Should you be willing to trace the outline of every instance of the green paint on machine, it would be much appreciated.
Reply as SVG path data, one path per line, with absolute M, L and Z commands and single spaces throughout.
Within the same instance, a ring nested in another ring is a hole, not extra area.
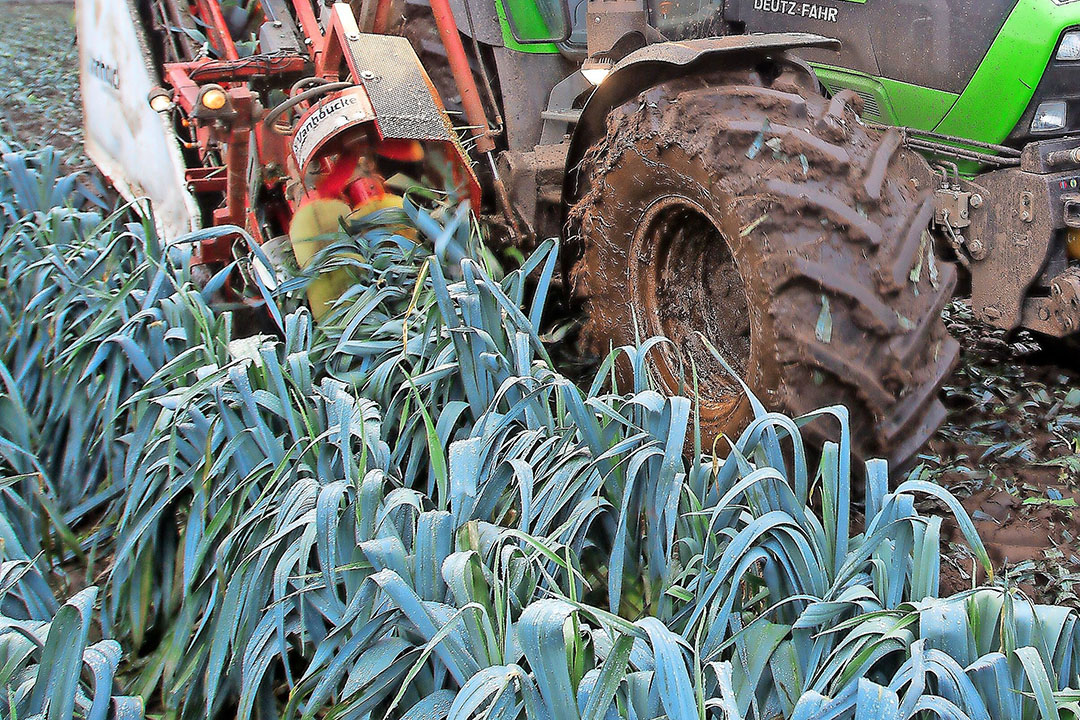
M 1080 23 L 1080 4 L 1074 3 L 1059 5 L 1049 0 L 1021 0 L 1014 9 L 972 79 L 951 110 L 934 130 L 942 133 L 961 136 L 982 142 L 999 143 L 1005 140 L 1015 128 L 1031 100 L 1064 31 Z
M 864 100 L 863 116 L 872 121 L 915 128 L 923 130 L 933 130 L 942 120 L 957 101 L 958 95 L 885 78 L 873 77 L 862 73 L 828 65 L 814 64 L 814 68 L 823 86 L 833 95 L 843 89 L 853 89 Z

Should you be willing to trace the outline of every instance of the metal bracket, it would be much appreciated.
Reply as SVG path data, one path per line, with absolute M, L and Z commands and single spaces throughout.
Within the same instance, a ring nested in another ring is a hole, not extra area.
M 1019 200 L 1020 209 L 1019 214 L 1022 221 L 1029 224 L 1033 222 L 1035 218 L 1033 209 L 1034 197 L 1034 193 L 1025 191 L 1020 193 Z
M 977 318 L 995 327 L 1011 330 L 1039 317 L 1026 308 L 1025 298 L 1031 295 L 1030 288 L 1044 270 L 1051 254 L 1055 226 L 1049 189 L 1043 177 L 1012 168 L 987 173 L 980 177 L 980 186 L 985 189 L 986 197 L 1001 198 L 1001 202 L 989 201 L 981 211 L 972 216 L 969 236 L 984 244 L 984 257 L 972 265 L 972 306 Z
M 549 96 L 547 109 L 541 114 L 544 122 L 539 145 L 561 144 L 564 140 L 572 125 L 576 125 L 582 110 L 573 108 L 574 102 L 584 93 L 591 90 L 591 85 L 579 70 L 555 85 Z
M 955 229 L 965 228 L 971 225 L 970 213 L 973 193 L 951 188 L 942 188 L 935 191 L 934 198 L 935 209 L 934 220 L 939 225 L 947 225 Z
M 1056 276 L 1051 282 L 1051 296 L 1029 298 L 1024 307 L 1024 326 L 1041 333 L 1055 337 L 1062 337 L 1073 333 L 1080 329 L 1080 268 L 1071 268 Z
M 1080 194 L 1072 193 L 1062 195 L 1061 200 L 1062 201 L 1063 221 L 1066 227 L 1071 228 L 1080 228 Z

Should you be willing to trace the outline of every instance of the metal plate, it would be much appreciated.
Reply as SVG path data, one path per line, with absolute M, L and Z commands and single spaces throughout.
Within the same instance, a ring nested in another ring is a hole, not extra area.
M 298 125 L 291 143 L 292 151 L 301 170 L 305 171 L 311 158 L 330 138 L 349 128 L 374 120 L 376 116 L 365 90 L 361 87 L 354 87 L 327 96 L 308 110 Z
M 368 34 L 359 34 L 347 37 L 347 51 L 350 56 L 350 65 L 356 72 L 356 78 L 366 89 L 377 117 L 377 124 L 382 135 L 388 139 L 434 140 L 453 143 L 457 138 L 446 114 L 436 101 L 431 83 L 408 39 L 403 37 Z
M 840 46 L 838 40 L 808 33 L 773 33 L 757 35 L 737 35 L 713 38 L 704 38 L 673 42 L 658 43 L 644 47 L 630 54 L 616 64 L 613 73 L 631 66 L 656 62 L 671 65 L 683 66 L 697 61 L 706 55 L 733 52 L 755 52 L 778 51 L 796 48 L 819 48 L 837 50 Z

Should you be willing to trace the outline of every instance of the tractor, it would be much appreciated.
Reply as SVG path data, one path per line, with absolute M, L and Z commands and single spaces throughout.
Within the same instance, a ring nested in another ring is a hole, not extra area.
M 898 468 L 910 462 L 946 416 L 938 391 L 957 361 L 959 346 L 943 326 L 942 310 L 959 288 L 969 290 L 976 317 L 994 327 L 1066 339 L 1080 327 L 1080 3 L 1072 0 L 180 0 L 77 0 L 88 154 L 125 196 L 152 198 L 161 233 L 172 238 L 208 225 L 243 231 L 260 244 L 288 240 L 301 264 L 344 219 L 401 202 L 384 180 L 400 168 L 451 179 L 476 212 L 495 216 L 516 243 L 561 236 L 566 287 L 584 311 L 579 345 L 592 354 L 662 335 L 648 353 L 649 371 L 671 392 L 693 392 L 707 440 L 737 431 L 753 412 L 733 368 L 767 408 L 798 415 L 842 403 L 852 416 L 852 449 L 860 457 L 885 456 Z M 219 268 L 240 250 L 236 239 L 220 232 L 202 237 L 194 262 Z M 324 288 L 312 311 L 323 312 L 340 289 Z

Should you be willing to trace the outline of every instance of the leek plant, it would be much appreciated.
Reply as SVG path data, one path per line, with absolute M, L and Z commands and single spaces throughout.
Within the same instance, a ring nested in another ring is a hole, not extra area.
M 90 720 L 136 720 L 145 716 L 141 698 L 114 694 L 117 672 L 122 656 L 121 646 L 114 640 L 91 642 L 93 606 L 98 590 L 91 587 L 78 592 L 63 604 L 48 621 L 22 620 L 0 615 L 0 686 L 6 691 L 0 701 L 0 717 L 66 719 L 78 717 Z M 12 561 L 0 564 L 0 602 L 7 604 L 18 582 L 34 570 L 31 564 Z
M 891 489 L 883 461 L 852 468 L 847 412 L 840 406 L 795 419 L 767 412 L 750 394 L 756 418 L 739 438 L 722 439 L 717 456 L 702 452 L 691 399 L 657 393 L 645 362 L 662 338 L 611 352 L 587 384 L 572 383 L 553 364 L 541 330 L 559 247 L 548 243 L 509 273 L 483 251 L 467 211 L 449 202 L 413 202 L 363 219 L 335 238 L 305 274 L 259 282 L 279 332 L 244 340 L 208 300 L 220 276 L 202 291 L 193 287 L 179 247 L 161 248 L 148 222 L 23 208 L 0 183 L 10 220 L 0 250 L 8 274 L 1 293 L 5 411 L 0 426 L 6 482 L 0 524 L 10 561 L 54 575 L 74 565 L 101 575 L 103 629 L 123 644 L 125 691 L 141 696 L 165 717 L 316 718 L 912 718 L 1055 718 L 1076 716 L 1080 674 L 1080 627 L 1069 609 L 1034 605 L 1010 588 L 987 588 L 939 599 L 941 517 L 920 515 L 915 500 L 934 498 L 954 516 L 978 560 L 990 571 L 985 551 L 960 503 L 936 485 L 911 480 Z M 38 621 L 86 614 L 93 592 L 77 594 L 58 610 L 47 585 L 26 574 L 0 609 Z M 318 327 L 295 298 L 319 269 L 350 271 L 354 284 Z M 805 448 L 800 428 L 811 421 L 833 422 L 836 440 L 817 452 Z M 34 696 L 38 674 L 25 670 L 6 684 Z M 84 448 L 80 454 L 47 439 L 46 421 Z M 633 369 L 631 385 L 618 388 L 611 378 L 616 361 Z M 852 510 L 856 477 L 866 506 L 857 522 Z

